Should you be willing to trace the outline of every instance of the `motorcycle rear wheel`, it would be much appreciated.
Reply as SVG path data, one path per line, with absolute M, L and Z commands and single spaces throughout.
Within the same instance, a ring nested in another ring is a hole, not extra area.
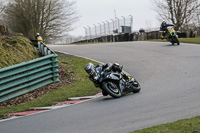
M 119 87 L 116 83 L 109 81 L 105 82 L 104 81 L 102 87 L 104 91 L 105 91 L 111 96 L 114 98 L 118 98 L 122 96 L 122 95 L 121 91 Z

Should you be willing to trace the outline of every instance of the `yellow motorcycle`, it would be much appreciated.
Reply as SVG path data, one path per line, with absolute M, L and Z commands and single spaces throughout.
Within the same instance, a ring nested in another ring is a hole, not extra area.
M 169 26 L 168 28 L 167 26 L 167 32 L 165 31 L 160 31 L 166 33 L 166 40 L 170 42 L 174 45 L 174 43 L 177 43 L 177 45 L 181 45 L 180 44 L 178 37 L 177 32 L 175 31 L 173 26 Z

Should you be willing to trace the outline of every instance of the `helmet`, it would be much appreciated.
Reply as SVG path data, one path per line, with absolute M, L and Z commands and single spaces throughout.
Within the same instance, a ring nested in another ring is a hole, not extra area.
M 92 63 L 88 63 L 85 67 L 85 71 L 91 76 L 92 75 L 94 75 L 95 71 L 95 67 Z
M 163 26 L 167 26 L 167 24 L 164 20 L 161 25 Z
M 124 66 L 117 64 L 119 63 L 114 63 L 112 66 L 112 70 L 115 72 L 122 72 L 122 67 Z
M 36 36 L 40 36 L 40 34 L 38 33 L 36 33 Z

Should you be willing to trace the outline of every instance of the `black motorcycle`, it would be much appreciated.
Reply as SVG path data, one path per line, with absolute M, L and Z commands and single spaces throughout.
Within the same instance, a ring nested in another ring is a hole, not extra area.
M 90 80 L 93 82 L 96 87 L 100 87 L 104 96 L 107 96 L 108 94 L 114 98 L 118 98 L 121 97 L 121 96 L 131 92 L 136 93 L 140 92 L 141 88 L 141 87 L 138 81 L 132 77 L 126 74 L 122 71 L 122 68 L 123 66 L 116 63 L 109 68 L 111 69 L 102 69 L 102 66 L 100 65 L 94 67 L 92 63 L 90 63 L 86 65 L 85 69 L 86 71 L 89 75 Z M 113 67 L 114 66 L 116 67 Z

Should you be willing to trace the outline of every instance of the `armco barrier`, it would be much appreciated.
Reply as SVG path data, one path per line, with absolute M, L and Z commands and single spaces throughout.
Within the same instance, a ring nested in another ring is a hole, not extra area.
M 57 64 L 58 60 L 55 58 L 58 56 L 42 43 L 38 42 L 38 48 L 42 55 L 47 55 L 42 57 L 29 61 L 18 64 L 4 68 L 0 69 L 0 102 L 2 102 L 21 95 L 29 92 L 36 89 L 51 83 L 60 81 L 58 79 L 59 74 L 58 73 Z

